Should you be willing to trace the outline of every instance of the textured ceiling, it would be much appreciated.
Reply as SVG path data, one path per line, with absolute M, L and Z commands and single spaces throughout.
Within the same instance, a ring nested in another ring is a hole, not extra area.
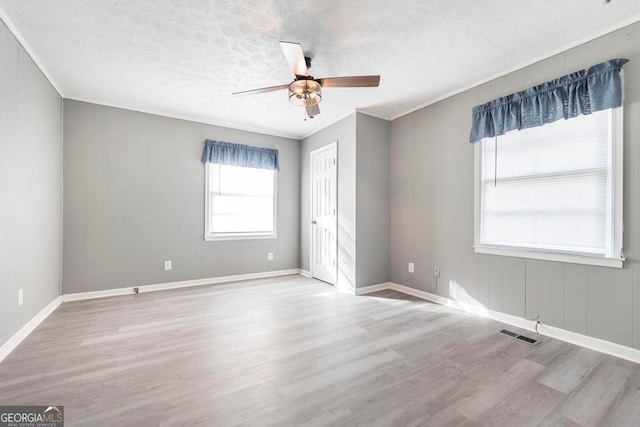
M 10 26 L 64 97 L 215 124 L 299 138 L 328 125 L 356 110 L 391 119 L 450 93 L 640 19 L 640 0 L 562 0 L 347 0 L 251 0 L 139 0 L 0 0 L 0 16 Z M 278 40 L 297 41 L 314 60 L 309 74 L 318 77 L 369 74 L 381 74 L 380 88 L 325 88 L 319 117 L 305 121 L 304 109 L 289 104 L 286 90 L 247 97 L 232 97 L 231 92 L 291 82 L 293 77 L 279 46 Z

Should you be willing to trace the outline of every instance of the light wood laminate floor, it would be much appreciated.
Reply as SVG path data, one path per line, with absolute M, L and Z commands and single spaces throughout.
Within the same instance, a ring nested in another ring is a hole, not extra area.
M 66 425 L 217 425 L 273 425 L 286 426 L 309 425 L 470 425 L 603 425 L 640 425 L 640 365 L 540 336 L 542 343 L 535 347 L 496 333 L 505 325 L 390 291 L 355 297 L 334 291 L 333 287 L 299 275 L 277 278 L 65 303 L 46 319 L 0 366 L 0 404 L 64 404 Z

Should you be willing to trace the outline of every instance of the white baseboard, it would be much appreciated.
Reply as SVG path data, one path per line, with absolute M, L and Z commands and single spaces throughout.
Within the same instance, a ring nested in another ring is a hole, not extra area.
M 397 291 L 446 306 L 452 307 L 467 312 L 485 317 L 520 328 L 534 332 L 536 329 L 536 321 L 532 321 L 515 316 L 491 310 L 470 304 L 461 302 L 420 290 L 395 283 L 389 283 L 389 288 Z M 542 324 L 538 324 L 538 333 L 550 337 L 617 357 L 637 363 L 640 363 L 640 350 L 570 331 L 555 327 Z
M 118 288 L 116 289 L 110 289 L 106 290 L 85 292 L 68 294 L 63 294 L 61 297 L 63 302 L 79 301 L 84 300 L 116 296 L 133 294 L 133 288 Z
M 302 269 L 298 269 L 298 274 L 299 274 L 305 277 L 309 278 L 311 277 L 311 273 L 309 271 Z
M 536 322 L 527 320 L 516 316 L 490 310 L 483 307 L 457 301 L 434 294 L 395 283 L 391 283 L 390 288 L 394 290 L 436 303 L 461 310 L 467 312 L 485 317 L 531 331 L 535 331 Z
M 593 350 L 637 363 L 640 363 L 640 350 L 636 349 L 612 342 L 584 335 L 548 325 L 540 324 L 537 329 L 541 334 Z
M 6 358 L 31 332 L 55 310 L 62 302 L 62 298 L 58 296 L 37 314 L 4 343 L 0 347 L 0 362 Z
M 387 283 L 377 284 L 364 287 L 358 287 L 358 288 L 351 286 L 338 284 L 335 286 L 337 290 L 351 295 L 363 295 L 383 290 L 390 289 L 392 283 L 388 282 Z
M 355 290 L 355 294 L 358 295 L 363 295 L 383 290 L 390 289 L 391 287 L 391 282 L 386 282 L 388 283 L 384 283 L 372 285 L 364 287 L 356 288 Z
M 251 280 L 282 276 L 299 274 L 299 269 L 290 269 L 286 270 L 281 270 L 237 275 L 181 281 L 137 286 L 139 293 L 142 293 L 198 286 L 231 282 L 247 280 Z M 134 294 L 134 286 L 130 287 L 88 292 L 66 294 L 62 296 L 63 302 L 76 301 L 114 296 Z

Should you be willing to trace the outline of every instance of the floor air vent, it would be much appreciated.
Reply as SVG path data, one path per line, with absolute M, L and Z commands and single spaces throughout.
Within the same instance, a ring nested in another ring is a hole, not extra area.
M 537 345 L 541 342 L 540 341 L 528 337 L 505 329 L 504 329 L 500 331 L 501 334 L 509 336 L 517 339 L 527 343 L 531 345 Z

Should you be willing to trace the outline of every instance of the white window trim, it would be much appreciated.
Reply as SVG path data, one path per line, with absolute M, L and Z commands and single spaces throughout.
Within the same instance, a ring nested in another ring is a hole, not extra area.
M 622 268 L 625 260 L 623 253 L 623 136 L 623 107 L 612 109 L 612 157 L 614 164 L 612 165 L 613 185 L 612 193 L 614 198 L 612 212 L 615 218 L 614 242 L 615 246 L 621 248 L 619 257 L 613 258 L 584 253 L 504 246 L 480 244 L 481 206 L 481 142 L 474 143 L 474 243 L 473 248 L 475 253 L 496 255 L 571 263 L 605 267 Z
M 211 163 L 207 162 L 205 165 L 205 193 L 204 197 L 205 207 L 204 228 L 205 232 L 203 238 L 205 242 L 217 241 L 244 240 L 277 239 L 277 233 L 278 215 L 277 190 L 278 186 L 277 183 L 278 175 L 277 170 L 274 174 L 274 228 L 273 232 L 255 232 L 233 233 L 209 233 L 209 227 L 210 207 L 209 196 L 210 176 L 209 178 L 210 166 Z

